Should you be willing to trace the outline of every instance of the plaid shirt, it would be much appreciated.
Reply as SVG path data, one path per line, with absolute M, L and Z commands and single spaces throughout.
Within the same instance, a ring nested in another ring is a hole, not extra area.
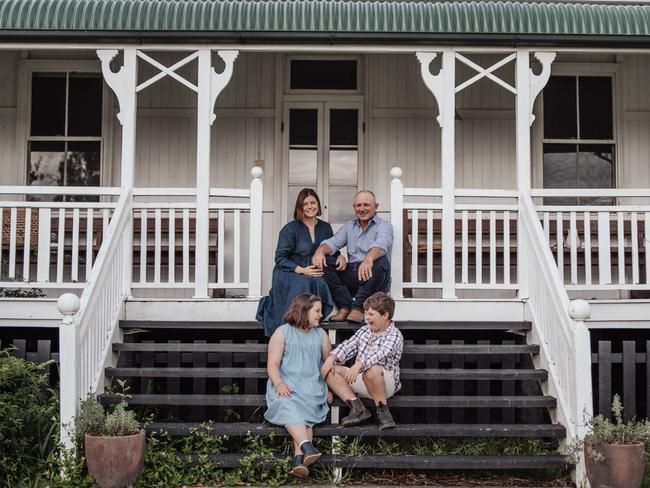
M 363 326 L 349 339 L 343 342 L 330 353 L 337 357 L 338 362 L 343 363 L 356 356 L 356 361 L 363 363 L 362 372 L 377 364 L 388 370 L 392 371 L 396 392 L 401 388 L 399 363 L 403 350 L 403 336 L 392 321 L 388 328 L 379 335 L 375 335 L 368 325 Z

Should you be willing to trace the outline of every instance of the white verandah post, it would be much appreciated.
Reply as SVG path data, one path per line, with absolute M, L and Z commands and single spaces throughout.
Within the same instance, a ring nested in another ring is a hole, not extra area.
M 103 77 L 118 99 L 120 110 L 117 117 L 122 126 L 121 177 L 121 188 L 122 192 L 132 190 L 134 186 L 136 141 L 137 97 L 136 89 L 137 83 L 137 52 L 135 48 L 125 48 L 123 58 L 123 67 L 117 72 L 111 71 L 110 62 L 118 54 L 118 50 L 96 50 L 101 61 Z M 132 258 L 133 227 L 131 223 L 125 227 L 124 246 L 124 255 L 123 292 L 124 296 L 131 296 L 132 272 Z M 132 220 L 132 214 L 128 217 Z
M 211 127 L 215 119 L 214 108 L 217 97 L 230 80 L 233 72 L 233 65 L 239 51 L 218 51 L 219 56 L 225 61 L 225 70 L 218 75 L 211 66 L 211 49 L 200 49 L 198 58 L 197 131 L 196 198 L 196 224 L 195 287 L 194 298 L 208 298 L 209 233 L 210 175 L 210 135 Z M 222 249 L 216 251 L 222 253 Z
M 403 196 L 404 188 L 401 179 L 403 173 L 400 167 L 393 167 L 390 173 L 392 178 L 391 187 L 391 222 L 393 227 L 394 243 L 392 248 L 391 263 L 391 294 L 393 298 L 403 298 L 403 250 L 402 243 L 404 238 L 403 231 Z
M 516 62 L 516 152 L 517 186 L 519 193 L 529 195 L 531 188 L 531 144 L 530 129 L 535 118 L 532 112 L 535 99 L 546 84 L 550 76 L 551 64 L 555 57 L 555 53 L 548 52 L 534 53 L 535 57 L 542 63 L 542 70 L 539 75 L 535 75 L 530 68 L 530 50 L 518 48 Z M 528 258 L 525 246 L 518 246 L 517 257 L 517 267 L 519 290 L 519 298 L 525 299 L 529 297 L 527 264 Z M 517 220 L 517 236 L 523 235 L 523 231 L 521 219 Z
M 77 413 L 78 402 L 80 393 L 77 387 L 77 370 L 78 354 L 76 326 L 74 315 L 80 310 L 80 301 L 78 297 L 70 292 L 60 296 L 57 302 L 57 309 L 64 316 L 59 328 L 60 360 L 59 366 L 60 382 L 60 440 L 65 449 L 74 449 L 74 441 L 71 435 L 74 419 Z
M 425 84 L 434 96 L 437 102 L 439 110 L 438 122 L 441 128 L 441 156 L 442 166 L 441 170 L 442 188 L 442 224 L 441 229 L 442 239 L 442 298 L 449 299 L 456 298 L 455 290 L 455 163 L 455 53 L 452 49 L 442 52 L 442 66 L 438 75 L 430 74 L 430 63 L 436 58 L 436 53 L 418 52 L 416 56 L 421 65 L 421 75 Z

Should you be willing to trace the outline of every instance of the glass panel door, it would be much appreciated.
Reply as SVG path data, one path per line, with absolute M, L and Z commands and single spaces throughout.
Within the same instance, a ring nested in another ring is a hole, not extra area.
M 285 107 L 285 163 L 287 167 L 287 196 L 285 205 L 287 218 L 292 219 L 296 196 L 301 189 L 307 187 L 315 189 L 319 194 L 323 207 L 323 218 L 332 224 L 335 229 L 346 221 L 353 217 L 352 200 L 359 188 L 361 152 L 361 124 L 360 120 L 361 104 L 350 104 L 330 102 L 288 103 Z

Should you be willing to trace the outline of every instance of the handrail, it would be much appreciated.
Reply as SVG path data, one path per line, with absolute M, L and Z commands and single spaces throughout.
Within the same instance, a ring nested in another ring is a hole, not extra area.
M 592 412 L 590 370 L 591 364 L 589 334 L 583 322 L 577 322 L 569 315 L 570 301 L 545 237 L 530 194 L 521 192 L 519 216 L 522 226 L 522 233 L 519 244 L 527 248 L 529 259 L 529 304 L 532 316 L 533 334 L 541 346 L 540 353 L 544 367 L 548 369 L 550 386 L 554 391 L 558 401 L 557 416 L 567 429 L 567 438 L 584 437 L 585 431 L 585 416 L 590 416 Z
M 70 431 L 73 420 L 78 411 L 78 399 L 91 391 L 96 392 L 102 389 L 102 382 L 104 367 L 111 350 L 111 342 L 122 314 L 125 295 L 123 285 L 124 263 L 127 250 L 125 244 L 126 231 L 131 224 L 131 214 L 132 196 L 130 190 L 122 193 L 117 204 L 114 215 L 108 227 L 107 236 L 100 248 L 97 259 L 88 279 L 88 283 L 79 300 L 75 295 L 65 294 L 60 297 L 58 303 L 59 310 L 65 317 L 59 330 L 60 338 L 60 406 L 61 440 L 66 447 L 72 447 L 72 437 Z

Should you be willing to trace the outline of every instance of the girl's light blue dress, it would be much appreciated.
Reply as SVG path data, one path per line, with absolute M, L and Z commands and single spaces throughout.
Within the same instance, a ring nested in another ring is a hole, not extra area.
M 327 402 L 327 386 L 320 374 L 320 369 L 322 365 L 322 348 L 324 331 L 319 327 L 311 329 L 307 332 L 303 332 L 288 324 L 280 326 L 285 338 L 283 355 L 280 366 L 280 373 L 282 380 L 293 392 L 290 398 L 278 396 L 272 381 L 268 379 L 266 394 L 267 410 L 264 416 L 267 421 L 276 425 L 284 426 L 296 424 L 301 424 L 311 427 L 325 420 L 329 409 Z

